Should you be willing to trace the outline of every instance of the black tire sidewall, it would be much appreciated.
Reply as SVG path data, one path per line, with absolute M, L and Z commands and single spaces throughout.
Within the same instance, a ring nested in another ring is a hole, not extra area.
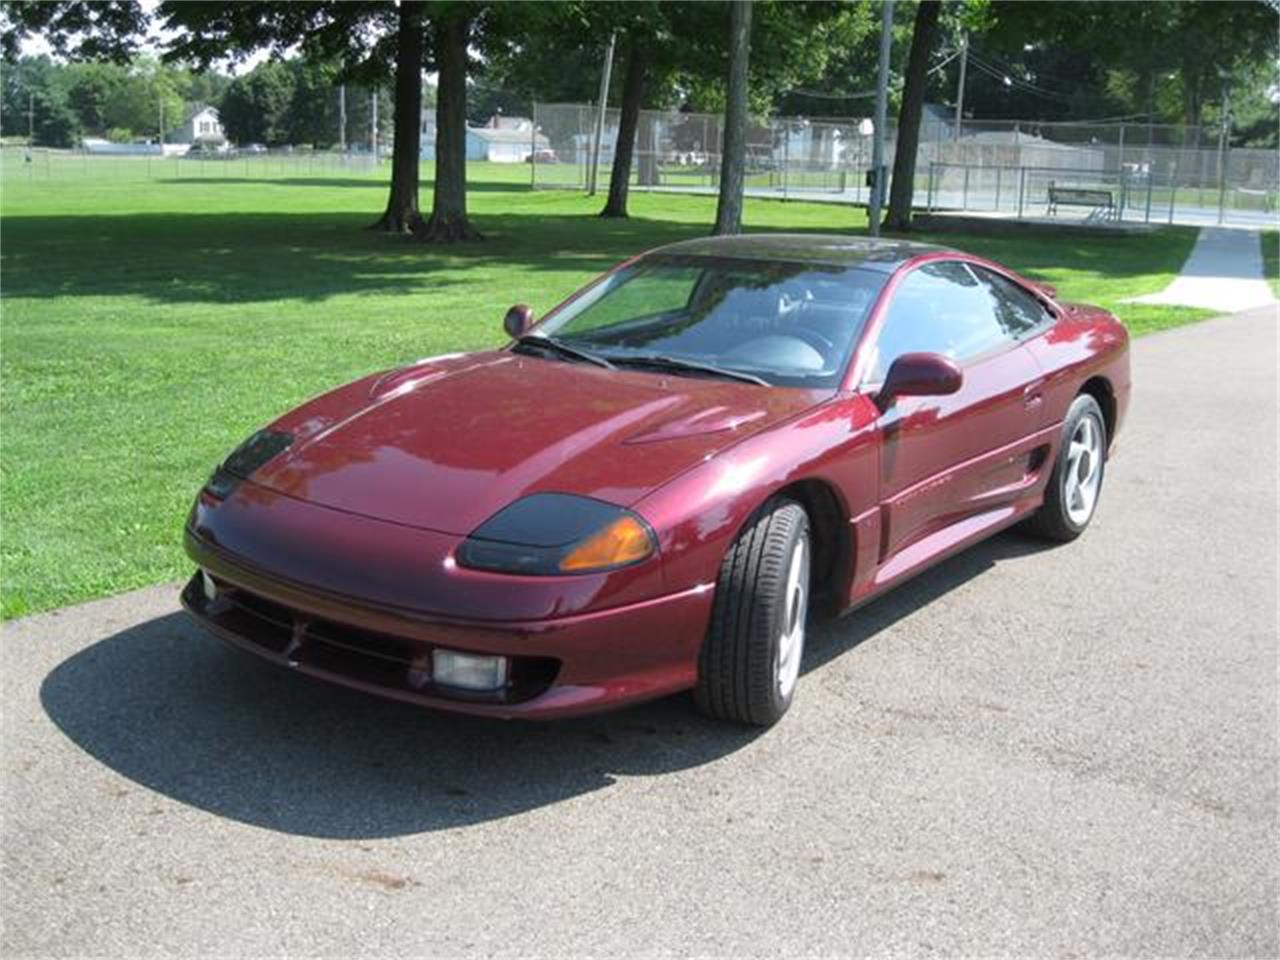
M 774 719 L 779 718 L 789 709 L 799 685 L 799 678 L 784 697 L 779 690 L 779 672 L 781 668 L 779 650 L 786 625 L 787 605 L 787 586 L 790 576 L 790 567 L 797 543 L 802 539 L 806 542 L 806 553 L 810 561 L 810 577 L 812 573 L 812 545 L 810 541 L 807 516 L 801 507 L 798 522 L 794 524 L 786 538 L 782 556 L 787 558 L 778 584 L 779 588 L 770 603 L 771 609 L 770 624 L 771 640 L 769 644 L 770 672 L 770 692 Z M 811 591 L 811 584 L 806 582 L 805 591 Z M 805 630 L 807 640 L 807 624 Z

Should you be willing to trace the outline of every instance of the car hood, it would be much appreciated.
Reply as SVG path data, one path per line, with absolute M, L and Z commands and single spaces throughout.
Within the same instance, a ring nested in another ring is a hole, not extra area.
M 294 434 L 294 444 L 251 476 L 254 486 L 340 510 L 452 534 L 465 535 L 506 504 L 534 492 L 575 493 L 627 506 L 718 451 L 822 400 L 827 393 L 788 388 L 771 388 L 713 379 L 604 368 L 500 352 L 428 359 L 393 372 L 353 383 L 302 406 L 272 426 Z

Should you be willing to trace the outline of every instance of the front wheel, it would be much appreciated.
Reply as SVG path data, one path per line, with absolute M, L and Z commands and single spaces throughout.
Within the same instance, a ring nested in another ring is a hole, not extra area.
M 804 644 L 810 585 L 811 550 L 807 513 L 797 502 L 780 498 L 765 504 L 729 549 L 720 567 L 711 622 L 699 659 L 699 677 L 694 699 L 700 711 L 711 716 L 766 727 L 778 721 L 790 706 L 798 679 Z
M 1087 528 L 1095 512 L 1104 476 L 1107 441 L 1105 420 L 1097 401 L 1089 394 L 1082 394 L 1073 401 L 1064 422 L 1063 437 L 1053 471 L 1048 483 L 1043 506 L 1026 522 L 1027 531 L 1046 538 L 1063 542 L 1075 539 Z

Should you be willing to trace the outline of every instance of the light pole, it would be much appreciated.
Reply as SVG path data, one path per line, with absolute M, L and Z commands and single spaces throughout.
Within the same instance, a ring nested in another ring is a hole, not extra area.
M 603 130 L 605 125 L 611 70 L 615 48 L 616 32 L 611 32 L 602 71 L 597 119 L 595 130 L 588 190 L 588 195 L 594 196 L 596 192 Z
M 1226 167 L 1225 158 L 1230 119 L 1230 73 L 1224 69 L 1219 71 L 1223 84 L 1223 92 L 1222 115 L 1218 148 L 1219 201 L 1217 222 L 1221 225 L 1224 221 L 1224 211 L 1226 188 Z
M 954 138 L 958 141 L 961 135 L 963 113 L 964 92 L 966 76 L 968 53 L 968 38 L 966 32 L 961 39 L 960 64 L 954 126 Z

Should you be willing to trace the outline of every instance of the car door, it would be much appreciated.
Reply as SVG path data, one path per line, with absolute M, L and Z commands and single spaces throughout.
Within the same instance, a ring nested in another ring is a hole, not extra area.
M 1025 326 L 1010 322 L 993 289 L 966 262 L 945 259 L 916 266 L 896 285 L 872 348 L 863 388 L 875 392 L 896 357 L 909 352 L 933 352 L 949 357 L 961 367 L 963 380 L 959 391 L 949 396 L 897 398 L 880 416 L 881 454 L 880 489 L 881 517 L 881 566 L 914 544 L 966 519 L 1005 508 L 1025 489 L 1033 452 L 1025 446 L 1040 424 L 1039 366 L 1020 340 Z

